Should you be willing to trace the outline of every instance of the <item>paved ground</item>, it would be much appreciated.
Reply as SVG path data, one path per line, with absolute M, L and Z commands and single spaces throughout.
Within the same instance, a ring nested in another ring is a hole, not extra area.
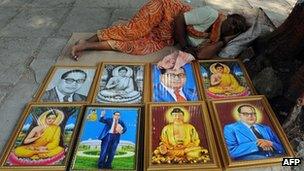
M 94 32 L 98 29 L 107 27 L 121 16 L 125 19 L 129 19 L 146 0 L 0 0 L 0 131 L 0 152 L 2 150 L 11 133 L 15 127 L 18 120 L 26 103 L 30 102 L 48 70 L 56 61 L 73 32 Z M 245 11 L 254 7 L 263 7 L 265 12 L 277 27 L 288 16 L 296 0 L 201 0 L 189 0 L 193 6 L 201 6 L 207 4 L 219 9 L 234 10 L 240 10 Z

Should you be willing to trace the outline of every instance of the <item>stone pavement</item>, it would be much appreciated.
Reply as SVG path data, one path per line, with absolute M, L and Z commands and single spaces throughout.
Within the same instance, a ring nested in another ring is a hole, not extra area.
M 98 29 L 107 27 L 119 19 L 128 19 L 148 0 L 0 0 L 0 131 L 0 151 L 2 151 L 4 146 L 15 126 L 26 104 L 31 101 L 34 95 L 50 67 L 55 63 L 73 32 L 94 32 Z M 210 5 L 218 9 L 223 9 L 233 11 L 245 11 L 254 7 L 262 7 L 275 26 L 281 24 L 291 11 L 296 0 L 193 0 L 187 0 L 194 6 Z

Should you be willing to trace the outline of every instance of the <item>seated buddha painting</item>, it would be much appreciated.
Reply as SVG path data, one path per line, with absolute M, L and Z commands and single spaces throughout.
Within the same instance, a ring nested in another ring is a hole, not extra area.
M 34 105 L 29 108 L 27 115 L 18 129 L 17 136 L 9 146 L 6 160 L 3 166 L 44 166 L 59 166 L 66 167 L 67 160 L 69 152 L 71 149 L 76 127 L 79 121 L 81 111 L 81 107 L 78 105 L 66 107 L 58 106 L 36 106 Z
M 212 134 L 212 130 L 209 126 L 207 111 L 203 111 L 203 106 L 196 103 L 198 105 L 188 105 L 184 104 L 178 105 L 162 105 L 160 106 L 156 104 L 150 108 L 151 114 L 150 119 L 152 120 L 152 124 L 149 129 L 151 132 L 150 137 L 152 140 L 148 142 L 152 144 L 150 150 L 149 155 L 151 165 L 148 169 L 156 169 L 160 166 L 171 167 L 182 167 L 186 164 L 188 169 L 201 168 L 206 168 L 203 166 L 217 167 L 216 149 L 213 148 L 214 143 L 213 138 L 209 138 Z M 182 169 L 186 169 L 186 167 Z
M 250 83 L 246 72 L 244 68 L 240 64 L 237 60 L 219 60 L 217 61 L 204 61 L 200 62 L 200 72 L 205 93 L 206 99 L 218 99 L 234 97 L 240 97 L 249 96 L 254 94 L 253 89 Z
M 127 103 L 132 104 L 141 103 L 142 99 L 144 84 L 144 65 L 123 65 L 111 64 L 107 64 L 103 66 L 102 72 L 99 83 L 99 88 L 95 100 L 98 103 Z

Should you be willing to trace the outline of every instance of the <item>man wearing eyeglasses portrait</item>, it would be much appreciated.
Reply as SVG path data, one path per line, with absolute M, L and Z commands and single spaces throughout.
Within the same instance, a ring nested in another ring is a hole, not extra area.
M 273 132 L 271 128 L 265 124 L 257 123 L 257 117 L 255 107 L 251 105 L 245 104 L 239 106 L 237 110 L 240 120 L 236 122 L 231 124 L 225 125 L 224 130 L 224 136 L 230 157 L 234 160 L 252 160 L 263 159 L 278 156 L 284 155 L 284 149 L 278 137 L 275 132 Z
M 198 99 L 196 90 L 194 89 L 185 87 L 185 84 L 187 79 L 185 71 L 185 69 L 181 67 L 182 68 L 174 69 L 160 69 L 161 74 L 160 77 L 160 83 L 154 85 L 154 89 L 153 98 L 155 102 L 178 102 L 189 101 L 193 101 Z
M 42 98 L 42 101 L 47 102 L 74 102 L 85 101 L 87 97 L 81 94 L 77 93 L 76 93 L 82 86 L 86 80 L 87 76 L 87 73 L 82 70 L 76 69 L 65 72 L 61 76 L 61 78 L 58 83 L 55 87 L 45 92 Z

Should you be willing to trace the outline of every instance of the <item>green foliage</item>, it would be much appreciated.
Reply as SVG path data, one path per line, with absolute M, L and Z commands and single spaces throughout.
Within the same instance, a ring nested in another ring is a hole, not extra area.
M 97 169 L 98 165 L 97 167 L 98 162 L 98 158 L 93 158 L 87 157 L 77 156 L 74 167 L 74 169 L 83 169 L 88 170 L 93 169 Z M 134 156 L 130 157 L 122 158 L 114 158 L 112 165 L 113 169 L 121 169 L 128 170 L 134 169 Z

